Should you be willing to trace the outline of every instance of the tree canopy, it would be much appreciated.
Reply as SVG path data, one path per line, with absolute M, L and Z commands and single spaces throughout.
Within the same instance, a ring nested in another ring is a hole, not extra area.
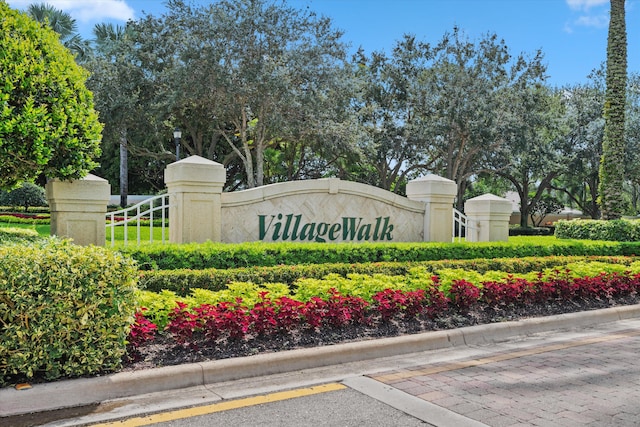
M 167 0 L 165 13 L 159 16 L 146 15 L 121 27 L 100 23 L 95 29 L 91 56 L 75 56 L 92 74 L 87 84 L 93 92 L 104 128 L 102 167 L 98 170 L 126 200 L 127 188 L 142 194 L 163 189 L 162 170 L 176 158 L 172 130 L 182 129 L 181 150 L 185 155 L 198 155 L 223 163 L 227 171 L 226 191 L 288 180 L 333 177 L 363 182 L 402 194 L 408 180 L 431 172 L 452 179 L 458 184 L 457 207 L 461 210 L 467 197 L 490 187 L 499 196 L 512 189 L 520 195 L 523 226 L 544 197 L 554 197 L 594 218 L 600 215 L 601 202 L 619 209 L 612 218 L 640 205 L 640 174 L 635 169 L 640 143 L 640 98 L 636 76 L 627 83 L 622 47 L 626 48 L 623 0 L 613 0 L 608 66 L 593 72 L 586 83 L 559 88 L 548 86 L 543 52 L 512 54 L 506 42 L 491 32 L 472 40 L 457 26 L 433 43 L 406 33 L 388 53 L 359 51 L 351 58 L 347 58 L 348 44 L 329 18 L 315 14 L 310 8 L 297 9 L 284 0 L 223 0 L 195 7 L 184 0 Z M 58 12 L 41 5 L 32 11 L 42 22 L 58 27 L 63 40 L 70 31 Z M 620 104 L 619 93 L 628 98 Z
M 93 108 L 92 94 L 85 87 L 87 73 L 75 63 L 73 55 L 60 44 L 57 34 L 51 29 L 43 27 L 24 14 L 11 9 L 4 2 L 0 2 L 0 102 L 0 187 L 11 188 L 20 182 L 33 180 L 41 174 L 51 178 L 72 179 L 81 178 L 97 166 L 94 160 L 99 154 L 102 127 Z

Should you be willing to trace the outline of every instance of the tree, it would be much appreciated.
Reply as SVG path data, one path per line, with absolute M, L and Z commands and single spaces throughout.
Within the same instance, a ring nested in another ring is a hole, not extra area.
M 3 195 L 2 199 L 2 203 L 13 207 L 18 206 L 24 207 L 24 211 L 27 212 L 30 206 L 47 206 L 47 201 L 44 188 L 29 182 L 22 182 L 19 186 Z
M 561 213 L 564 207 L 560 200 L 546 192 L 543 196 L 539 197 L 536 203 L 530 208 L 530 217 L 534 227 L 540 227 L 543 223 L 547 215 Z
M 488 34 L 476 42 L 467 39 L 457 27 L 450 33 L 446 33 L 440 42 L 434 47 L 432 65 L 420 77 L 421 96 L 417 97 L 420 127 L 426 155 L 435 161 L 434 171 L 458 184 L 457 208 L 462 209 L 466 187 L 472 177 L 486 171 L 495 170 L 496 156 L 502 152 L 505 145 L 504 128 L 508 122 L 508 111 L 523 104 L 517 96 L 508 98 L 515 104 L 505 104 L 505 97 L 515 88 L 526 92 L 533 84 L 539 84 L 544 78 L 545 68 L 542 63 L 542 54 L 539 50 L 531 59 L 522 55 L 512 58 L 506 44 L 494 34 Z
M 604 120 L 602 116 L 605 94 L 605 69 L 604 64 L 600 68 L 592 71 L 588 76 L 589 80 L 586 84 L 573 85 L 562 88 L 562 101 L 564 105 L 564 114 L 562 118 L 566 143 L 571 149 L 571 156 L 564 159 L 567 166 L 564 172 L 552 181 L 551 188 L 563 194 L 567 206 L 576 207 L 594 219 L 600 218 L 600 209 L 598 203 L 599 173 L 604 125 Z
M 604 114 L 605 123 L 602 155 L 600 169 L 600 185 L 599 192 L 602 218 L 607 220 L 621 218 L 625 208 L 623 196 L 623 189 L 625 165 L 625 117 L 627 66 L 627 49 L 625 15 L 625 0 L 611 0 L 611 8 L 608 39 L 607 53 L 606 92 L 604 108 Z
M 86 59 L 91 54 L 91 49 L 88 42 L 81 37 L 77 32 L 77 23 L 69 14 L 50 5 L 45 3 L 38 4 L 30 4 L 27 10 L 27 14 L 36 21 L 45 24 L 59 35 L 62 43 L 67 48 L 80 60 Z
M 346 144 L 351 134 L 348 126 L 342 125 L 340 115 L 345 109 L 335 108 L 346 102 L 349 86 L 343 81 L 346 51 L 340 39 L 341 33 L 333 29 L 329 19 L 289 7 L 284 3 L 261 0 L 225 0 L 193 9 L 180 0 L 172 0 L 167 3 L 168 13 L 159 18 L 146 17 L 137 24 L 136 33 L 145 68 L 153 72 L 159 87 L 157 106 L 166 105 L 165 122 L 171 124 L 167 131 L 178 125 L 183 131 L 183 141 L 186 152 L 210 157 L 221 142 L 230 148 L 228 156 L 239 160 L 244 171 L 244 186 L 253 187 L 265 183 L 265 151 L 302 143 L 325 149 Z M 304 155 L 308 152 L 298 147 L 291 152 Z
M 40 26 L 26 15 L 11 9 L 4 2 L 0 3 L 0 79 L 3 83 L 0 88 L 0 187 L 10 188 L 23 181 L 30 181 L 42 174 L 50 178 L 73 179 L 81 178 L 97 166 L 94 160 L 100 153 L 101 126 L 93 107 L 92 95 L 85 87 L 87 73 L 75 63 L 73 56 L 59 43 L 57 35 L 51 30 Z
M 421 93 L 419 77 L 429 68 L 430 52 L 429 45 L 416 41 L 414 36 L 405 35 L 403 39 L 397 42 L 389 58 L 382 52 L 373 52 L 369 58 L 361 48 L 354 58 L 359 92 L 354 106 L 359 120 L 364 155 L 360 158 L 361 166 L 353 178 L 384 189 L 398 192 L 404 189 L 404 185 L 411 175 L 427 172 L 433 161 L 425 156 L 425 140 L 421 132 L 419 112 L 417 108 Z
M 509 181 L 520 197 L 521 227 L 528 228 L 528 219 L 531 215 L 531 211 L 536 207 L 553 180 L 564 171 L 571 152 L 571 147 L 567 145 L 561 133 L 560 122 L 562 111 L 560 100 L 560 93 L 552 91 L 545 86 L 529 84 L 526 78 L 519 83 L 506 90 L 502 95 L 503 105 L 501 110 L 505 112 L 506 118 L 499 137 L 503 142 L 498 160 L 494 166 L 494 173 Z
M 131 58 L 128 43 L 131 33 L 130 27 L 122 27 L 109 23 L 96 25 L 93 31 L 95 38 L 94 43 L 96 55 L 84 64 L 93 73 L 88 82 L 89 88 L 93 90 L 96 101 L 96 108 L 101 114 L 101 118 L 105 125 L 105 135 L 104 142 L 119 146 L 119 180 L 120 206 L 127 206 L 128 188 L 128 128 L 133 127 L 140 116 L 134 113 L 139 107 L 137 86 L 140 73 L 136 68 Z
M 626 167 L 625 174 L 629 183 L 629 190 L 631 206 L 633 210 L 633 214 L 637 215 L 640 209 L 640 171 L 637 166 L 640 162 L 640 75 L 633 73 L 629 75 L 626 102 L 627 106 L 625 116 L 626 125 L 625 128 L 625 140 L 626 144 L 625 157 L 625 163 Z

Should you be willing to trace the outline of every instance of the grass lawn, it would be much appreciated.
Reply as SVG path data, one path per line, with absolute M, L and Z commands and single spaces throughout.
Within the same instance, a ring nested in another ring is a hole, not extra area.
M 507 243 L 520 244 L 552 245 L 564 242 L 568 243 L 570 240 L 559 240 L 554 236 L 512 236 Z M 140 243 L 145 245 L 150 244 L 161 244 L 162 240 L 162 230 L 161 226 L 157 225 L 153 227 L 153 243 L 150 242 L 150 226 L 140 226 Z M 36 230 L 42 236 L 50 236 L 50 225 L 46 224 L 30 224 L 10 223 L 0 222 L 0 227 L 32 229 Z M 114 229 L 114 247 L 120 247 L 124 245 L 124 227 L 119 226 Z M 137 245 L 137 229 L 135 224 L 127 227 L 128 245 Z M 106 229 L 106 246 L 111 247 L 111 228 Z M 165 242 L 169 242 L 169 229 L 165 226 L 164 235 Z
M 125 232 L 123 226 L 117 226 L 113 231 L 114 247 L 123 246 L 125 239 Z M 151 231 L 148 225 L 144 226 L 140 225 L 140 244 L 151 244 L 150 239 L 150 235 Z M 128 245 L 137 245 L 137 227 L 134 225 L 127 227 L 127 239 Z M 162 239 L 162 226 L 153 226 L 153 244 L 157 243 L 161 245 Z M 108 228 L 106 231 L 106 245 L 111 247 L 112 235 L 112 229 Z M 169 227 L 164 227 L 164 238 L 165 242 L 169 243 Z
M 0 228 L 9 228 L 32 229 L 42 236 L 50 236 L 50 224 L 34 224 L 12 223 L 0 222 Z M 124 227 L 120 226 L 115 228 L 114 233 L 114 240 L 115 246 L 120 246 L 124 245 Z M 127 227 L 127 231 L 128 245 L 137 244 L 137 227 L 135 225 Z M 140 240 L 141 244 L 149 244 L 150 240 L 150 226 L 140 226 Z M 154 243 L 158 242 L 162 242 L 162 228 L 159 226 L 153 226 L 153 237 Z M 111 229 L 106 229 L 106 245 L 111 246 Z M 164 235 L 165 241 L 168 242 L 169 238 L 169 229 L 165 226 Z

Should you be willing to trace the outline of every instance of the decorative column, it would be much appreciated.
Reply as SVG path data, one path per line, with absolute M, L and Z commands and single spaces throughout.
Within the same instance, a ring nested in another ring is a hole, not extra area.
M 513 208 L 512 202 L 506 199 L 490 194 L 486 194 L 470 199 L 465 202 L 465 211 L 468 226 L 466 231 L 467 241 L 477 242 L 486 241 L 508 241 L 509 233 L 509 222 Z
M 452 242 L 453 218 L 453 204 L 457 191 L 457 186 L 454 181 L 432 174 L 408 182 L 406 188 L 407 198 L 425 203 L 424 232 L 423 241 L 447 242 Z
M 104 179 L 91 174 L 80 180 L 68 181 L 53 179 L 46 184 L 46 194 L 50 209 L 51 217 L 51 235 L 62 237 L 72 238 L 75 243 L 81 245 L 93 245 L 104 246 L 106 235 L 106 221 L 105 217 L 110 196 L 110 184 Z
M 206 240 L 217 242 L 221 240 L 221 197 L 223 186 L 226 181 L 226 170 L 222 164 L 197 156 L 192 156 L 185 159 L 169 164 L 165 170 L 165 183 L 167 187 L 169 196 L 169 240 L 173 243 L 205 242 Z

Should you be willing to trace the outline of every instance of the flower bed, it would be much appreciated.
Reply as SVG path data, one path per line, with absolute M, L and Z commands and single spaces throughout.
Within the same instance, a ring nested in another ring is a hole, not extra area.
M 248 304 L 240 296 L 233 300 L 191 306 L 178 300 L 167 316 L 166 325 L 161 333 L 165 342 L 195 350 L 203 347 L 234 342 L 249 343 L 254 340 L 282 338 L 308 333 L 314 333 L 360 327 L 386 329 L 391 324 L 413 319 L 436 325 L 444 319 L 458 316 L 467 317 L 473 312 L 482 311 L 495 313 L 561 304 L 574 304 L 577 308 L 585 301 L 600 302 L 604 305 L 625 301 L 634 302 L 640 288 L 640 272 L 630 270 L 603 272 L 590 276 L 576 276 L 576 270 L 565 269 L 535 273 L 526 277 L 517 277 L 507 274 L 501 279 L 473 283 L 463 278 L 452 279 L 446 287 L 437 276 L 432 276 L 424 288 L 382 289 L 367 297 L 345 294 L 331 287 L 324 297 L 314 296 L 304 300 L 283 296 L 271 297 L 268 291 L 262 290 L 254 301 Z M 156 325 L 147 318 L 154 316 L 150 309 L 140 313 L 132 329 L 132 355 L 147 342 L 157 339 Z

